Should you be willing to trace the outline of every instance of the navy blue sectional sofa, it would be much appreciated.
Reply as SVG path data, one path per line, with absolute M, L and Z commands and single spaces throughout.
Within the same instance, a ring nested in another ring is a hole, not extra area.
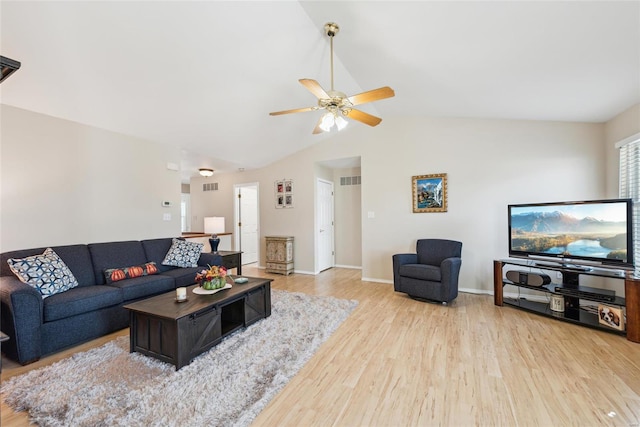
M 2 353 L 24 365 L 37 360 L 41 357 L 127 327 L 129 323 L 129 312 L 122 306 L 134 301 L 173 290 L 177 287 L 193 284 L 197 271 L 208 265 L 222 265 L 222 259 L 218 254 L 202 253 L 198 262 L 199 267 L 180 268 L 161 265 L 172 244 L 172 238 L 60 246 L 52 248 L 70 269 L 78 282 L 78 286 L 61 293 L 44 298 L 35 288 L 20 281 L 10 269 L 7 262 L 8 258 L 22 258 L 43 253 L 46 248 L 38 248 L 0 253 L 0 329 L 11 338 L 2 344 Z M 143 264 L 154 261 L 159 271 L 155 274 L 121 280 L 106 284 L 104 269 L 121 268 Z

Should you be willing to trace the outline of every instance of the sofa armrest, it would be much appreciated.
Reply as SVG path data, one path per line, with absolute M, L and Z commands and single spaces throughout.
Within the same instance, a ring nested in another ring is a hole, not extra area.
M 408 264 L 418 264 L 418 258 L 417 254 L 413 253 L 405 253 L 403 254 L 396 254 L 392 256 L 393 266 L 393 270 L 394 290 L 400 291 L 400 280 L 399 269 L 401 265 Z
M 41 294 L 35 289 L 12 276 L 0 277 L 0 329 L 11 338 L 2 345 L 2 350 L 11 358 L 22 364 L 26 364 L 38 360 L 41 356 L 41 329 L 43 321 L 43 299 Z
M 198 261 L 198 266 L 204 266 L 202 267 L 213 266 L 222 266 L 222 257 L 218 254 L 202 252 Z

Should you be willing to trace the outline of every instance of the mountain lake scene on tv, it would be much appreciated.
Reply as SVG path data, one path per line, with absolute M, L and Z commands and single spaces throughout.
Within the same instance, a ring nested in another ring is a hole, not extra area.
M 620 260 L 627 261 L 627 241 L 625 215 L 625 207 L 614 209 L 603 209 L 601 205 L 597 210 L 593 206 L 583 205 L 573 212 L 568 209 L 559 211 L 559 206 L 540 207 L 512 208 L 511 219 L 512 246 L 514 250 L 531 252 L 580 256 Z

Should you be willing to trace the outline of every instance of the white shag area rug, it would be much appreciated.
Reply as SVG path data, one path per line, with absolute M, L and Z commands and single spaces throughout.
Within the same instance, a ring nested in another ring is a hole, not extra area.
M 74 355 L 57 363 L 10 379 L 2 384 L 1 392 L 6 403 L 18 411 L 28 410 L 31 421 L 44 426 L 248 426 L 267 404 L 303 366 L 320 346 L 340 325 L 357 305 L 357 301 L 272 290 L 272 316 L 235 333 L 179 371 L 172 365 L 135 353 L 129 353 L 129 337 L 120 337 L 98 348 Z

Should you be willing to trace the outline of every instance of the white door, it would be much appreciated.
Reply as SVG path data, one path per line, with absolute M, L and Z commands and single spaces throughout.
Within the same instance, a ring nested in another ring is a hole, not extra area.
M 258 217 L 258 183 L 251 184 L 241 184 L 235 186 L 236 203 L 235 240 L 235 249 L 242 252 L 242 265 L 258 262 Z
M 317 179 L 317 229 L 316 238 L 318 251 L 317 252 L 317 261 L 318 271 L 322 271 L 334 266 L 334 208 L 333 183 L 328 181 Z

